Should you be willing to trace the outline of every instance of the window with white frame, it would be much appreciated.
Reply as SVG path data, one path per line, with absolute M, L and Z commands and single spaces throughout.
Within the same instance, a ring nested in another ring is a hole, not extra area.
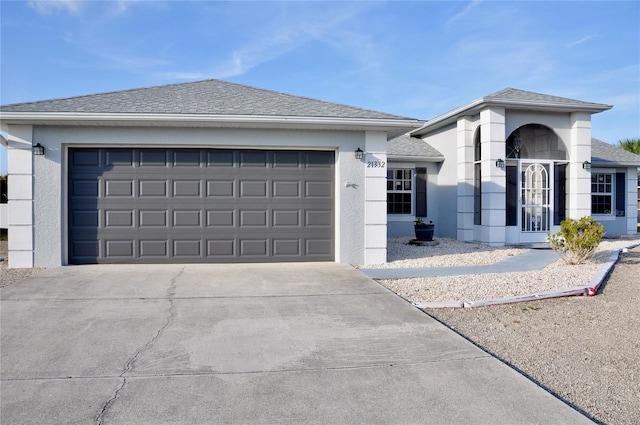
M 592 173 L 591 180 L 591 210 L 592 214 L 596 214 L 611 215 L 613 210 L 612 208 L 613 202 L 613 174 L 607 173 Z
M 412 214 L 413 210 L 413 169 L 390 169 L 387 170 L 387 214 Z

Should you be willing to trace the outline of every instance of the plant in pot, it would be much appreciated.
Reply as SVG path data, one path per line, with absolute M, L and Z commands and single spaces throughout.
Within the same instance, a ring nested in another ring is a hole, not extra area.
M 431 220 L 427 224 L 421 217 L 417 217 L 414 221 L 414 227 L 416 239 L 419 241 L 433 241 L 434 228 L 435 226 Z

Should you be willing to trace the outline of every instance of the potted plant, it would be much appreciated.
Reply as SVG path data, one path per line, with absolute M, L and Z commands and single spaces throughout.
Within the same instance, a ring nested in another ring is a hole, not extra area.
M 416 239 L 419 241 L 433 241 L 434 228 L 435 226 L 431 220 L 427 224 L 421 217 L 417 217 L 414 221 L 414 227 Z

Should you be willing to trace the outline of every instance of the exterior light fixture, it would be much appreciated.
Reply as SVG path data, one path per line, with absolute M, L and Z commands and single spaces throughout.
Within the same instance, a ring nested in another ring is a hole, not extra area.
M 586 170 L 590 170 L 591 168 L 591 163 L 588 161 L 584 161 L 582 164 L 582 168 Z
M 358 148 L 355 152 L 355 158 L 359 160 L 362 160 L 364 156 L 364 151 L 360 148 Z
M 32 147 L 33 156 L 34 155 L 40 156 L 44 155 L 44 147 L 39 143 L 38 143 Z
M 505 168 L 505 164 L 504 160 L 500 159 L 498 159 L 495 164 L 498 169 L 504 170 Z

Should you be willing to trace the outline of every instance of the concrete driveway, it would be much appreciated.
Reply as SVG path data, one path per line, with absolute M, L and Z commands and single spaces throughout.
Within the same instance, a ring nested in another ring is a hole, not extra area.
M 542 389 L 349 266 L 332 263 L 237 265 L 119 265 L 79 266 L 50 269 L 1 291 L 1 424 L 234 424 L 279 423 L 379 424 L 540 423 L 587 424 L 589 420 Z

